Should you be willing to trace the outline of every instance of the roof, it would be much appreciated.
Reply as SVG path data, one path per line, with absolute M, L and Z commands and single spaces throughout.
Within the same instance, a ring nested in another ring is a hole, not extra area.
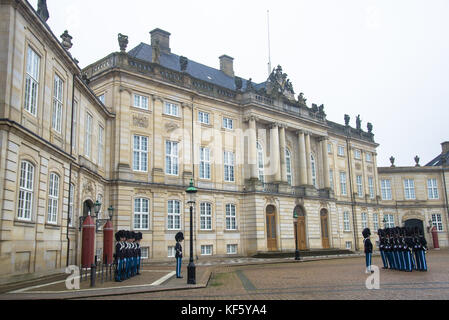
M 231 90 L 236 90 L 235 78 L 227 75 L 222 71 L 196 62 L 189 59 L 186 72 L 193 77 Z M 152 62 L 152 46 L 141 42 L 140 44 L 128 52 L 131 57 L 149 62 Z M 162 66 L 175 71 L 181 72 L 179 60 L 180 56 L 172 53 L 167 53 L 161 52 L 159 60 Z M 242 90 L 246 89 L 247 80 L 242 79 Z
M 425 165 L 428 166 L 441 166 L 443 161 L 442 162 L 443 158 L 445 160 L 445 164 L 449 164 L 449 151 L 447 152 L 439 155 L 431 161 Z

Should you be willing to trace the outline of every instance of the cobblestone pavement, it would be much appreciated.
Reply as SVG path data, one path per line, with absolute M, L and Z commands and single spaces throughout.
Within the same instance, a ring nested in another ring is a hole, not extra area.
M 373 265 L 379 266 L 380 274 L 380 289 L 367 290 L 365 283 L 369 275 L 365 274 L 364 257 L 324 260 L 295 263 L 263 264 L 240 266 L 215 266 L 212 276 L 206 288 L 190 290 L 168 291 L 97 298 L 109 300 L 117 299 L 122 300 L 233 300 L 287 300 L 291 299 L 306 300 L 326 300 L 330 299 L 345 300 L 405 300 L 409 299 L 418 300 L 449 300 L 449 250 L 432 251 L 427 254 L 429 268 L 427 272 L 414 271 L 410 273 L 392 270 L 384 270 L 380 256 L 373 257 Z

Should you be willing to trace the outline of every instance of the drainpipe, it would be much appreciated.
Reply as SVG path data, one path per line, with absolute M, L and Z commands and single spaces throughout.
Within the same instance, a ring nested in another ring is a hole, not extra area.
M 448 200 L 448 196 L 446 184 L 445 175 L 445 171 L 444 167 L 446 163 L 446 158 L 442 157 L 442 161 L 441 159 L 442 165 L 441 163 L 442 171 L 443 181 L 444 191 L 445 203 L 446 209 L 448 216 L 448 220 L 449 218 L 449 211 Z M 449 230 L 448 231 L 449 233 Z
M 69 179 L 69 199 L 68 204 L 69 202 L 67 213 L 67 224 L 66 228 L 67 250 L 66 265 L 69 266 L 70 245 L 69 230 L 69 218 L 70 202 L 70 198 L 72 190 L 72 182 L 71 184 L 72 178 L 72 160 L 70 160 Z M 73 139 L 74 107 L 74 101 L 75 81 L 76 77 L 74 72 L 73 76 L 72 91 L 72 110 L 71 119 L 70 146 L 70 156 L 72 156 L 73 144 Z M 72 217 L 74 213 L 75 212 L 72 212 Z M 74 198 L 73 201 L 74 203 Z
M 359 249 L 358 242 L 358 238 L 356 232 L 357 228 L 356 217 L 354 206 L 355 206 L 352 185 L 352 180 L 351 161 L 351 157 L 350 150 L 351 150 L 350 146 L 349 131 L 347 131 L 346 141 L 347 145 L 348 162 L 349 178 L 350 193 L 351 199 L 351 205 L 353 221 L 354 238 L 355 250 L 358 251 Z

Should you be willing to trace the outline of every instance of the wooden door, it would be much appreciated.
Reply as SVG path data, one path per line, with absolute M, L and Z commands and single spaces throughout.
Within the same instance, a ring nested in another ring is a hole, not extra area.
M 323 209 L 320 214 L 321 218 L 321 228 L 322 246 L 325 250 L 326 249 L 330 247 L 329 245 L 328 226 L 328 215 L 327 210 Z
M 266 222 L 267 234 L 267 247 L 268 251 L 277 251 L 277 247 L 276 226 L 276 211 L 274 206 L 270 205 L 266 208 Z
M 298 249 L 301 250 L 306 250 L 307 248 L 306 237 L 306 233 L 305 216 L 299 216 L 297 221 L 297 225 L 298 231 L 297 229 L 298 237 Z

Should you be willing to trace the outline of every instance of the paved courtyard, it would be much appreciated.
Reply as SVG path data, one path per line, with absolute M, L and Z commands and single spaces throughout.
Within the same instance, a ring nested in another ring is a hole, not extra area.
M 326 300 L 330 299 L 345 300 L 400 300 L 404 299 L 423 300 L 427 299 L 449 300 L 449 250 L 444 250 L 429 252 L 427 256 L 429 268 L 428 272 L 420 272 L 416 271 L 409 273 L 398 271 L 381 269 L 382 263 L 380 256 L 373 257 L 373 264 L 379 266 L 380 289 L 367 290 L 365 283 L 368 276 L 364 273 L 364 257 L 310 261 L 297 263 L 264 264 L 241 266 L 222 266 L 218 265 L 213 269 L 211 278 L 206 288 L 145 293 L 93 298 L 88 299 L 151 300 L 267 300 L 273 299 L 278 300 L 298 299 L 303 300 Z M 186 279 L 174 279 L 168 281 L 184 283 Z M 186 274 L 185 266 L 182 272 Z

